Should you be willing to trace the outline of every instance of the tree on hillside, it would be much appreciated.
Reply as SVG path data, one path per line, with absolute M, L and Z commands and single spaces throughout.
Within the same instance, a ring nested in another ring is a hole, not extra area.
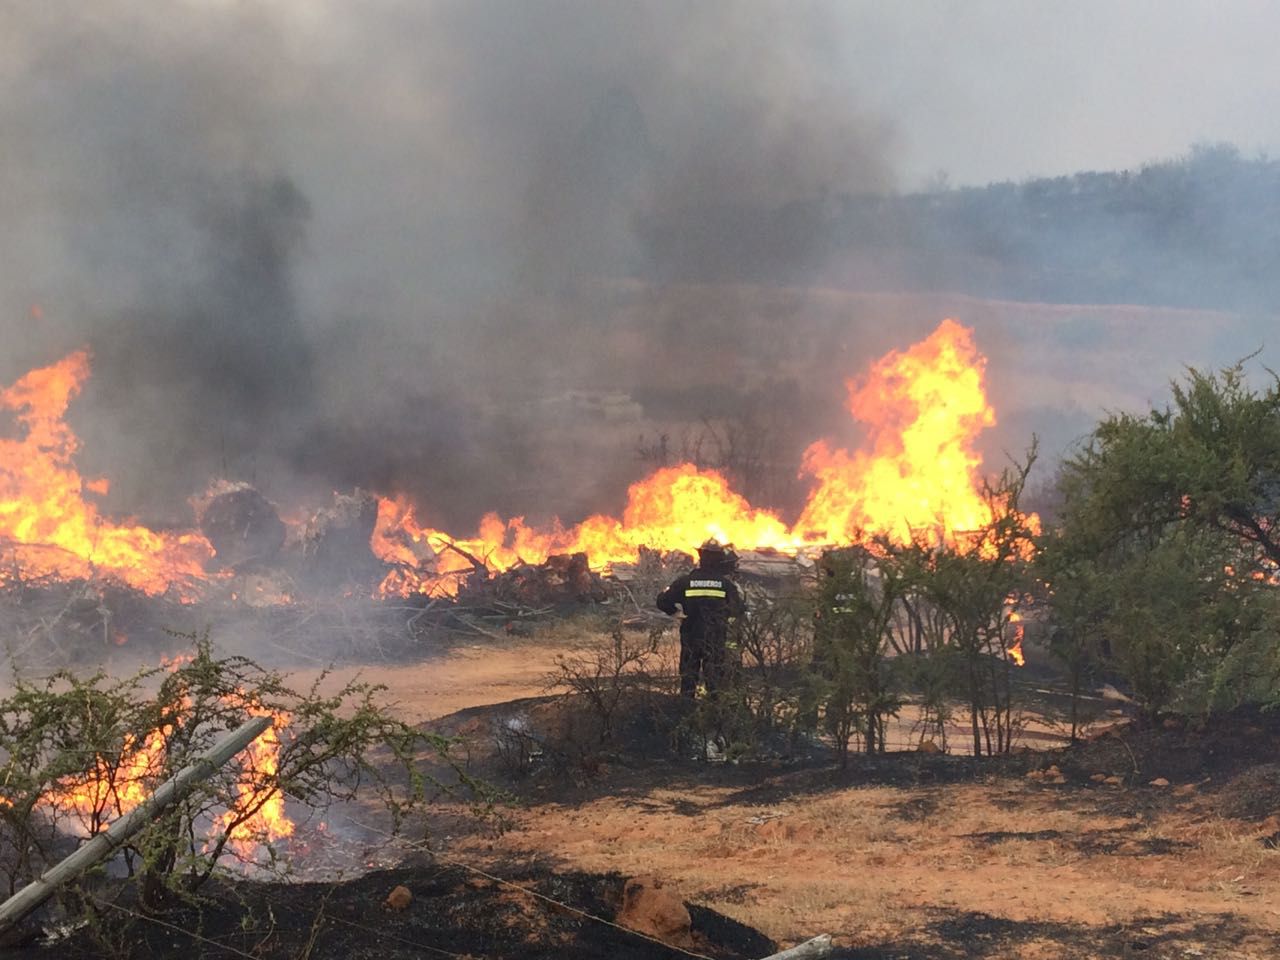
M 833 205 L 832 238 L 848 250 L 873 259 L 891 250 L 904 288 L 945 289 L 981 296 L 1074 303 L 1142 303 L 1272 311 L 1280 302 L 1280 276 L 1272 267 L 1280 253 L 1280 161 L 1265 157 L 1246 157 L 1230 144 L 1203 144 L 1178 157 L 1123 171 L 1085 171 L 1070 175 L 954 189 L 938 182 L 924 192 L 895 198 L 841 197 Z
M 1050 590 L 1055 621 L 1069 665 L 1093 656 L 1128 680 L 1145 712 L 1153 717 L 1170 706 L 1205 709 L 1276 697 L 1274 621 L 1275 582 L 1280 566 L 1280 379 L 1259 393 L 1248 386 L 1241 363 L 1215 374 L 1192 370 L 1172 387 L 1173 405 L 1141 416 L 1117 413 L 1100 423 L 1081 452 L 1065 464 L 1059 480 L 1063 501 L 1060 526 L 1042 540 L 1041 573 Z

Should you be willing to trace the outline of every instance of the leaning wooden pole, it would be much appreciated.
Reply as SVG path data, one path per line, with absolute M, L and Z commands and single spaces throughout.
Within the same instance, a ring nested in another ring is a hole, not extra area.
M 169 806 L 185 798 L 199 783 L 208 778 L 267 729 L 272 723 L 272 717 L 257 717 L 248 721 L 218 741 L 209 751 L 164 783 L 145 801 L 11 897 L 0 905 L 0 934 L 6 932 L 49 898 L 60 885 L 76 877 L 114 852 Z
M 824 934 L 784 951 L 770 955 L 762 960 L 816 960 L 829 956 L 833 950 L 832 936 Z

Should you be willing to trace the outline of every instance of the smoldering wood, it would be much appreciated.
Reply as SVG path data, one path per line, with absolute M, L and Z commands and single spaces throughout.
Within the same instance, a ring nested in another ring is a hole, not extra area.
M 100 663 L 105 649 L 129 643 L 136 648 L 168 650 L 175 643 L 171 631 L 195 631 L 207 622 L 207 614 L 198 613 L 196 605 L 183 603 L 175 596 L 150 596 L 122 584 L 104 580 L 64 580 L 51 575 L 0 580 L 0 655 L 17 667 L 29 671 Z
M 376 497 L 358 489 L 350 494 L 335 494 L 331 502 L 319 510 L 308 520 L 298 545 L 301 553 L 300 576 L 317 588 L 342 584 L 377 582 L 386 571 L 386 566 L 374 556 L 370 544 L 377 523 L 378 502 Z
M 585 553 L 553 554 L 540 564 L 519 563 L 504 571 L 492 573 L 482 579 L 473 575 L 460 585 L 457 596 L 458 603 L 466 603 L 481 600 L 512 605 L 525 609 L 603 601 L 608 594 L 600 575 L 592 571 Z
M 532 605 L 504 596 L 504 585 L 463 598 L 425 596 L 374 598 L 372 585 L 364 592 L 348 595 L 348 591 L 295 591 L 285 577 L 265 598 L 248 599 L 255 576 L 212 581 L 203 595 L 191 603 L 170 595 L 150 596 L 115 582 L 44 577 L 0 584 L 0 655 L 27 673 L 98 666 L 110 650 L 151 662 L 189 648 L 189 640 L 214 624 L 213 639 L 225 648 L 231 635 L 247 638 L 244 646 L 231 649 L 267 664 L 389 662 L 420 658 L 425 650 L 462 640 L 501 639 L 530 634 L 539 621 L 578 607 L 577 603 Z M 622 598 L 607 592 L 603 599 L 589 602 L 592 609 L 622 609 Z M 271 594 L 289 594 L 273 601 Z
M 187 797 L 197 785 L 207 779 L 266 730 L 272 723 L 271 717 L 256 717 L 246 722 L 213 745 L 207 752 L 167 781 L 130 813 L 116 821 L 106 830 L 93 837 L 76 851 L 52 867 L 0 905 L 0 936 L 11 929 L 52 896 L 61 885 L 77 877 L 118 850 L 169 807 Z
M 251 654 L 276 661 L 344 662 L 400 660 L 422 654 L 423 647 L 465 638 L 503 639 L 532 634 L 535 624 L 546 617 L 590 608 L 623 618 L 630 609 L 631 627 L 645 629 L 666 619 L 650 605 L 657 592 L 593 570 L 585 553 L 551 555 L 542 563 L 518 563 L 503 572 L 481 566 L 445 574 L 430 573 L 445 544 L 425 551 L 419 566 L 396 567 L 376 560 L 368 543 L 378 514 L 376 499 L 358 493 L 337 498 L 308 524 L 305 533 L 290 540 L 270 565 L 190 582 L 162 595 L 148 595 L 107 577 L 69 580 L 53 576 L 25 578 L 18 569 L 0 578 L 0 651 L 25 669 L 45 669 L 99 662 L 104 648 L 123 646 L 131 653 L 150 659 L 183 649 L 182 637 L 201 633 L 213 621 L 219 635 L 231 631 L 254 639 Z M 402 597 L 376 598 L 377 586 L 389 572 L 398 570 L 408 583 L 424 583 L 431 592 Z M 674 563 L 688 563 L 690 558 L 670 556 Z M 654 568 L 665 576 L 664 560 Z
M 215 549 L 217 566 L 240 569 L 268 564 L 276 558 L 285 542 L 286 527 L 273 504 L 252 486 L 243 485 L 212 497 L 203 504 L 199 518 L 201 531 Z

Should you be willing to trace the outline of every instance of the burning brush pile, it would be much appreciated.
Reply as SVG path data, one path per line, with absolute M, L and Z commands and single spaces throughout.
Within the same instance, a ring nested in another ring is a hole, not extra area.
M 98 503 L 109 490 L 108 478 L 83 478 L 74 464 L 79 441 L 63 418 L 90 373 L 90 356 L 82 351 L 29 373 L 0 393 L 0 406 L 14 424 L 0 444 L 0 589 L 7 606 L 23 613 L 7 640 L 11 653 L 30 649 L 37 638 L 83 635 L 105 645 L 129 643 L 141 609 L 161 609 L 170 629 L 210 620 L 207 609 L 277 610 L 355 599 L 373 600 L 406 614 L 399 623 L 408 633 L 443 616 L 480 635 L 506 630 L 511 623 L 567 604 L 604 601 L 614 595 L 609 574 L 631 571 L 643 550 L 688 555 L 708 536 L 735 543 L 747 558 L 792 557 L 829 546 L 870 542 L 873 537 L 953 543 L 991 520 L 992 504 L 982 496 L 975 437 L 995 421 L 983 389 L 983 363 L 968 329 L 948 319 L 925 341 L 880 359 L 863 378 L 849 383 L 849 411 L 867 430 L 866 448 L 849 452 L 820 439 L 807 449 L 800 470 L 812 480 L 811 494 L 793 522 L 746 501 L 721 474 L 688 463 L 667 467 L 632 485 L 620 516 L 596 515 L 575 524 L 531 525 L 522 517 L 485 516 L 471 536 L 458 536 L 428 525 L 424 508 L 395 491 L 340 493 L 321 508 L 283 514 L 267 496 L 247 484 L 219 481 L 192 502 L 195 521 L 189 529 L 163 530 L 105 516 Z
M 46 682 L 15 681 L 18 694 L 0 704 L 0 734 L 39 728 L 50 716 L 68 728 L 53 738 L 10 736 L 13 745 L 30 745 L 26 787 L 0 790 L 0 817 L 17 823 L 76 822 L 89 834 L 137 807 L 147 792 L 244 715 L 270 718 L 241 760 L 229 767 L 160 853 L 169 867 L 190 861 L 204 880 L 227 851 L 248 862 L 273 861 L 273 845 L 294 836 L 283 798 L 322 802 L 354 799 L 357 786 L 399 761 L 408 765 L 391 786 L 417 783 L 411 767 L 424 750 L 444 743 L 384 713 L 376 689 L 352 683 L 336 699 L 292 692 L 257 660 L 276 647 L 290 663 L 399 656 L 437 630 L 495 637 L 518 631 L 522 621 L 576 605 L 614 602 L 627 613 L 647 610 L 655 583 L 665 582 L 708 536 L 738 545 L 746 573 L 772 579 L 832 546 L 945 545 L 980 555 L 981 535 L 1003 507 L 982 483 L 975 439 L 995 419 L 982 387 L 984 363 L 967 329 L 948 319 L 926 340 L 881 359 L 849 387 L 849 411 L 866 430 L 865 448 L 850 451 L 821 440 L 808 447 L 800 470 L 812 480 L 809 496 L 792 521 L 747 501 L 722 474 L 688 463 L 666 467 L 631 485 L 619 516 L 595 515 L 572 525 L 486 515 L 470 537 L 430 527 L 424 507 L 393 491 L 339 493 L 318 508 L 282 510 L 263 492 L 248 484 L 219 480 L 192 501 L 192 521 L 186 529 L 159 529 L 105 514 L 109 480 L 83 477 L 75 466 L 79 442 L 64 417 L 90 374 L 90 357 L 82 351 L 27 374 L 0 393 L 0 412 L 11 421 L 0 434 L 0 638 L 17 666 L 61 666 L 124 646 L 148 664 L 175 645 L 197 650 L 192 659 L 150 667 L 132 681 L 54 671 Z M 257 643 L 252 659 L 218 657 L 201 633 L 212 623 Z M 15 875 L 39 865 L 21 861 L 27 843 L 13 845 Z M 87 751 L 105 762 L 82 763 L 93 731 L 107 738 Z

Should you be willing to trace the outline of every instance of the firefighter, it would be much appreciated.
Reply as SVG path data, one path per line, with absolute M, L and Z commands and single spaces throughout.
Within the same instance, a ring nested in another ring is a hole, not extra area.
M 736 568 L 737 556 L 732 547 L 720 544 L 716 539 L 708 539 L 698 550 L 698 563 L 693 571 L 678 578 L 657 597 L 656 605 L 660 610 L 680 620 L 681 649 L 679 667 L 681 697 L 694 699 L 700 682 L 704 685 L 709 698 L 714 696 L 724 682 L 729 626 L 746 612 L 741 591 L 731 577 Z

